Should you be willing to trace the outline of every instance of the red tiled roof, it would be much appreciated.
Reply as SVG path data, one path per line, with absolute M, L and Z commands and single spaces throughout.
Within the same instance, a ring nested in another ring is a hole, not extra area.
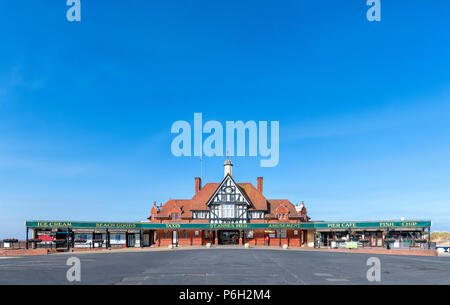
M 191 209 L 196 210 L 207 210 L 208 208 L 206 204 L 220 185 L 220 183 L 207 183 L 201 189 L 191 200 L 191 202 L 192 200 Z
M 192 218 L 192 210 L 208 210 L 209 208 L 206 204 L 213 195 L 221 183 L 206 183 L 201 190 L 191 199 L 185 199 L 181 200 L 173 199 L 168 200 L 161 208 L 156 218 L 168 218 L 172 210 L 179 208 L 181 209 L 181 218 Z M 297 217 L 301 216 L 297 212 L 294 205 L 289 200 L 285 199 L 280 200 L 274 199 L 266 199 L 261 192 L 256 189 L 251 183 L 237 183 L 238 186 L 242 193 L 247 197 L 250 202 L 249 210 L 264 210 L 269 211 L 269 217 L 275 217 L 275 210 L 281 205 L 285 205 L 289 212 L 289 217 Z
M 266 199 L 262 194 L 262 193 L 255 188 L 251 183 L 237 183 L 242 192 L 245 194 L 250 201 L 251 207 L 250 205 L 250 210 L 268 210 L 267 200 Z
M 179 208 L 181 210 L 181 214 L 180 217 L 184 218 L 188 218 L 192 215 L 190 210 L 191 200 L 176 200 L 170 199 L 163 205 L 162 206 L 158 214 L 157 215 L 158 218 L 165 218 L 169 217 L 172 210 Z
M 268 199 L 268 201 L 270 209 L 269 217 L 276 217 L 275 213 L 277 209 L 281 206 L 282 206 L 286 207 L 289 212 L 289 217 L 298 217 L 300 216 L 298 212 L 296 210 L 294 205 L 287 199 Z

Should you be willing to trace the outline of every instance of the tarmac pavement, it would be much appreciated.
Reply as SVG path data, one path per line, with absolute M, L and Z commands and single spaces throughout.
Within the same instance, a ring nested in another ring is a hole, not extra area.
M 27 256 L 19 257 L 0 257 L 0 284 L 94 284 L 135 285 L 148 284 L 193 285 L 199 284 L 206 285 L 239 285 L 244 284 L 263 285 L 348 284 L 450 284 L 450 257 L 428 257 L 389 255 L 379 255 L 356 253 L 346 253 L 311 251 L 293 251 L 231 248 L 195 249 L 133 252 L 87 253 L 68 253 L 64 255 Z M 381 282 L 369 282 L 366 275 L 369 268 L 366 261 L 371 257 L 378 257 L 381 263 Z M 69 257 L 78 257 L 81 263 L 81 282 L 68 282 L 66 274 L 71 266 L 66 264 Z

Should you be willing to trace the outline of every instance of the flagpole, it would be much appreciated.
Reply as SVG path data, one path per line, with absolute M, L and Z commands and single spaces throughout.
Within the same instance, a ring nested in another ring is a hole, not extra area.
M 202 156 L 200 156 L 200 179 L 202 179 Z

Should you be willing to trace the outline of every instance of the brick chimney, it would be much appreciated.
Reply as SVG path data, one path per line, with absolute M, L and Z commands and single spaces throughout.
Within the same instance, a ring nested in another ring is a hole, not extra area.
M 201 189 L 201 178 L 199 177 L 195 177 L 195 194 L 197 194 Z
M 263 177 L 258 177 L 257 180 L 257 190 L 261 192 L 262 194 L 263 190 Z

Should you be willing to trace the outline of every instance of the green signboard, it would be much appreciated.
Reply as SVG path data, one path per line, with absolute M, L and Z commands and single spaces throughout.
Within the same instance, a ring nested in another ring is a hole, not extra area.
M 77 228 L 108 229 L 322 229 L 326 228 L 331 229 L 353 229 L 376 228 L 419 228 L 431 226 L 431 221 L 424 221 L 391 221 L 369 222 L 319 222 L 297 223 L 258 223 L 236 224 L 222 224 L 200 223 L 154 223 L 132 222 L 95 222 L 73 221 L 26 221 L 24 226 L 32 228 Z
M 427 227 L 431 226 L 431 221 L 415 221 L 389 221 L 367 222 L 320 222 L 314 223 L 314 228 L 321 229 L 319 228 L 339 229 L 376 228 L 402 228 L 423 227 Z

